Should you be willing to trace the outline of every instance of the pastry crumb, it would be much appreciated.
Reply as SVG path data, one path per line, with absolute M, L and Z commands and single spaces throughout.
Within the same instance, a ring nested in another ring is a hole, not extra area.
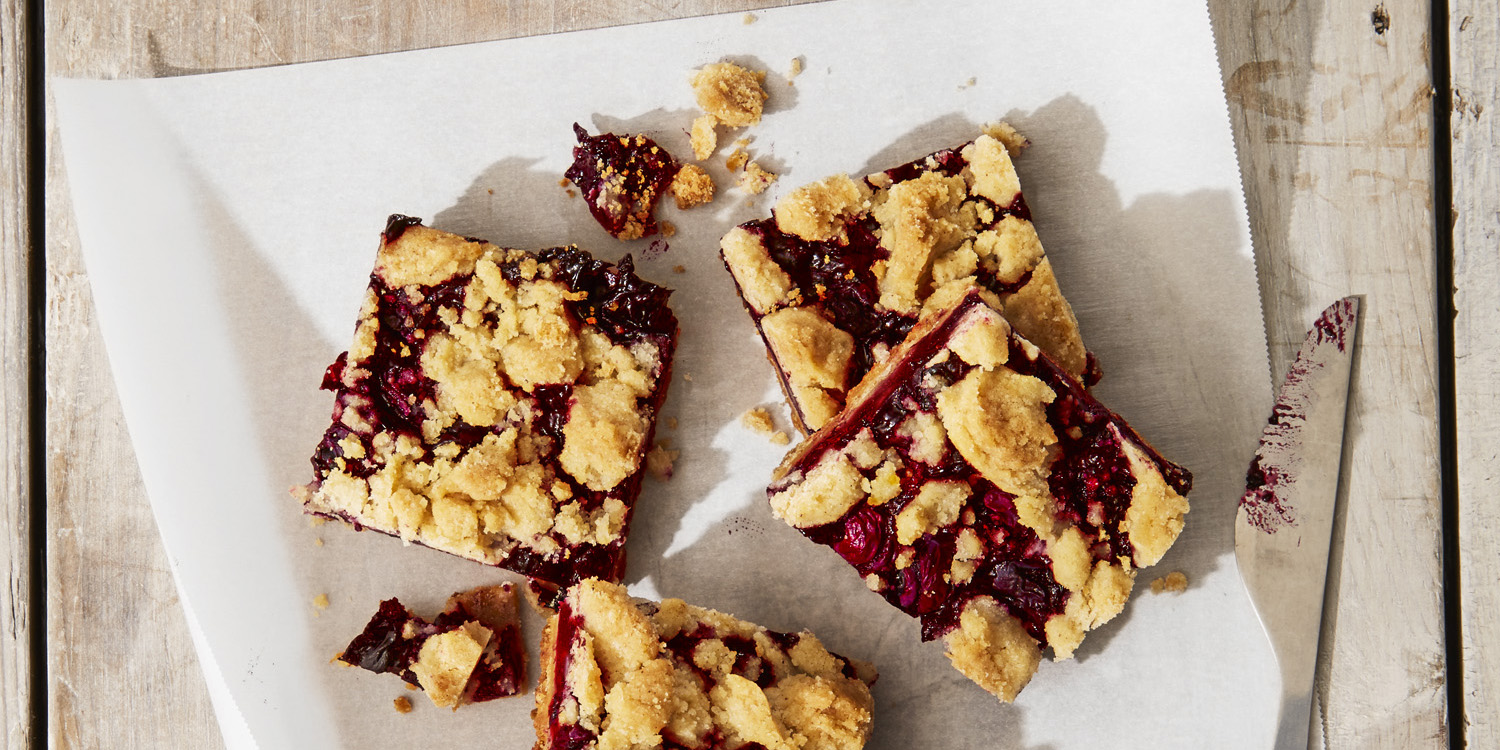
M 791 85 L 791 79 L 793 79 L 800 75 L 804 67 L 803 59 L 800 57 L 792 59 L 789 66 L 788 79 L 788 84 Z
M 684 373 L 683 377 L 686 382 L 692 382 L 693 380 L 691 373 Z
M 962 84 L 958 87 L 960 91 L 961 90 L 971 88 L 977 84 L 977 77 L 970 77 Z
M 324 546 L 324 540 L 321 538 L 315 538 L 313 542 L 315 547 L 320 547 Z
M 565 194 L 570 198 L 574 198 L 578 196 L 575 190 L 571 188 L 565 190 Z
M 751 194 L 759 194 L 763 192 L 777 179 L 777 175 L 764 169 L 756 162 L 751 161 L 746 167 L 745 173 L 740 178 L 739 185 L 742 189 Z
M 558 184 L 559 186 L 564 188 L 569 187 L 571 183 L 568 179 L 564 178 L 563 179 L 559 179 Z
M 695 158 L 701 160 L 709 158 L 717 147 L 717 118 L 711 114 L 705 114 L 695 119 L 691 125 L 690 136 L 690 142 Z
M 669 238 L 675 235 L 677 230 L 675 224 L 664 220 L 660 222 L 662 236 Z
M 1000 121 L 984 125 L 983 132 L 1001 143 L 1012 158 L 1018 157 L 1024 149 L 1030 145 L 1030 141 L 1007 122 Z
M 785 431 L 777 431 L 771 436 L 770 440 L 774 445 L 783 446 L 789 445 L 791 439 Z
M 330 600 L 326 594 L 319 594 L 313 598 L 313 605 L 319 610 L 325 610 L 330 607 Z
M 1184 573 L 1176 570 L 1164 576 L 1153 580 L 1150 586 L 1152 594 L 1169 593 L 1180 593 L 1186 590 L 1188 586 L 1188 580 Z
M 721 62 L 707 65 L 695 71 L 690 80 L 698 105 L 703 111 L 716 117 L 718 121 L 732 127 L 754 125 L 760 121 L 767 96 L 762 86 L 765 76 L 764 71 L 753 71 L 729 62 Z
M 775 432 L 774 422 L 769 410 L 763 407 L 755 407 L 745 412 L 741 418 L 741 423 L 748 428 L 758 433 L 768 436 Z
M 678 208 L 683 210 L 711 202 L 715 193 L 715 186 L 711 176 L 701 167 L 691 164 L 684 164 L 674 178 L 670 188 L 673 194 Z
M 659 442 L 646 454 L 646 462 L 648 470 L 654 478 L 664 481 L 671 478 L 673 474 L 675 460 L 680 456 L 680 451 L 667 449 L 665 442 Z
M 749 154 L 737 143 L 735 150 L 726 157 L 725 164 L 728 169 L 732 172 L 737 171 L 744 167 L 749 160 Z
M 759 19 L 752 13 L 745 13 L 742 19 L 742 23 L 745 25 L 750 25 L 754 23 Z
M 672 268 L 674 273 L 682 274 L 686 272 L 685 266 L 681 265 L 677 265 Z
M 669 417 L 667 422 L 669 429 L 676 430 L 678 427 L 678 422 L 677 418 L 673 417 Z
M 315 528 L 320 527 L 329 521 L 326 517 L 318 516 L 308 516 L 309 525 Z
M 394 699 L 393 704 L 396 712 L 402 714 L 407 714 L 413 711 L 413 706 L 410 700 L 406 696 L 401 696 Z

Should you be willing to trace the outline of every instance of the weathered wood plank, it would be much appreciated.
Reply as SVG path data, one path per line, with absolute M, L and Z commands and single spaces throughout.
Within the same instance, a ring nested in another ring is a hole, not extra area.
M 0 590 L 0 743 L 7 747 L 24 747 L 30 745 L 30 715 L 33 697 L 30 693 L 32 613 L 30 598 L 32 542 L 30 468 L 29 330 L 31 321 L 29 283 L 31 230 L 27 221 L 28 204 L 27 98 L 25 62 L 28 54 L 25 26 L 29 22 L 24 2 L 0 1 L 0 362 L 7 363 L 0 371 L 0 467 L 0 566 L 4 566 L 5 584 Z
M 1453 107 L 1451 118 L 1454 213 L 1453 222 L 1455 284 L 1455 360 L 1459 487 L 1459 520 L 1463 678 L 1468 747 L 1500 747 L 1500 585 L 1500 428 L 1493 417 L 1500 412 L 1500 204 L 1500 128 L 1494 120 L 1500 112 L 1500 6 L 1483 0 L 1463 0 L 1453 3 L 1449 23 Z
M 1317 310 L 1346 293 L 1366 294 L 1365 315 L 1353 394 L 1346 504 L 1332 552 L 1323 648 L 1317 688 L 1322 732 L 1329 747 L 1392 748 L 1447 747 L 1441 552 L 1442 520 L 1438 461 L 1437 384 L 1428 3 L 1408 1 L 1299 3 L 1218 1 L 1212 2 L 1257 251 L 1274 372 L 1283 373 Z

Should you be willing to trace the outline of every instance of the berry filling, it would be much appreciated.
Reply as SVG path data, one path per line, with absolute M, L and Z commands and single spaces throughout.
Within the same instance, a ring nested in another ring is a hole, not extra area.
M 657 233 L 660 229 L 653 215 L 656 204 L 669 188 L 680 167 L 674 158 L 652 140 L 642 135 L 620 136 L 610 133 L 591 136 L 576 122 L 573 127 L 579 143 L 573 150 L 574 162 L 564 175 L 583 192 L 592 216 L 605 230 L 621 240 L 637 239 Z

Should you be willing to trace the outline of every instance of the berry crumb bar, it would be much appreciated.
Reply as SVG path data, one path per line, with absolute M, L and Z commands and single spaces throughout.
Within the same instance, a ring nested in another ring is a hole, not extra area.
M 624 544 L 660 405 L 665 396 L 679 326 L 666 301 L 670 291 L 635 277 L 629 256 L 615 266 L 571 246 L 526 253 L 424 227 L 419 220 L 396 215 L 385 230 L 356 327 L 353 346 L 329 367 L 322 386 L 337 393 L 332 423 L 313 454 L 314 480 L 294 491 L 310 514 L 334 518 L 561 586 L 594 576 L 618 581 L 624 566 Z
M 1071 307 L 1062 296 L 1031 220 L 1006 142 L 1019 150 L 1025 141 L 1008 126 L 998 125 L 973 141 L 858 180 L 840 174 L 792 191 L 776 202 L 772 218 L 743 224 L 722 237 L 721 255 L 766 346 L 800 429 L 812 433 L 842 409 L 849 390 L 900 343 L 915 324 L 923 302 L 936 289 L 953 282 L 974 283 L 998 295 L 1007 318 L 1073 376 L 1093 378 L 1095 368 L 1082 343 Z
M 1044 645 L 1059 659 L 1070 657 L 1086 632 L 1113 618 L 1125 606 L 1138 568 L 1156 564 L 1181 532 L 1192 475 L 1162 458 L 1119 417 L 1100 404 L 1065 367 L 1016 332 L 999 312 L 1002 303 L 991 292 L 972 286 L 946 288 L 932 298 L 911 336 L 850 393 L 847 408 L 783 460 L 767 493 L 775 514 L 813 540 L 833 548 L 888 602 L 920 620 L 924 640 L 943 638 L 956 668 L 1001 699 L 1010 702 L 1035 672 Z
M 585 748 L 671 748 L 675 750 L 859 750 L 868 739 L 872 726 L 873 701 L 867 685 L 874 681 L 873 667 L 830 654 L 811 633 L 780 633 L 671 598 L 658 603 L 631 598 L 620 585 L 591 580 L 572 587 L 544 632 L 541 649 L 542 666 L 533 716 L 540 750 L 581 750 Z

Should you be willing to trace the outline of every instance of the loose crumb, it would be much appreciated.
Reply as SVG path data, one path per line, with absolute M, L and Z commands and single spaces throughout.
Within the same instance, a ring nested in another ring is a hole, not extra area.
M 780 446 L 785 446 L 790 443 L 790 439 L 786 432 L 781 431 L 777 431 L 771 436 L 770 441 L 774 444 Z
M 690 144 L 696 159 L 703 160 L 710 157 L 717 147 L 717 118 L 711 114 L 705 114 L 695 119 L 692 123 L 690 133 Z
M 492 189 L 487 189 L 487 194 L 490 195 L 494 195 L 494 190 Z
M 686 382 L 692 382 L 693 380 L 691 373 L 684 373 L 683 377 Z
M 803 70 L 804 63 L 801 57 L 797 57 L 792 59 L 789 66 L 788 83 L 790 85 L 792 79 L 798 76 Z
M 315 528 L 320 527 L 326 523 L 327 523 L 328 519 L 320 516 L 308 516 L 309 525 Z
M 776 174 L 763 169 L 758 163 L 752 161 L 746 167 L 746 172 L 740 177 L 739 185 L 742 189 L 751 194 L 759 194 L 765 191 L 777 178 Z
M 570 188 L 565 190 L 565 194 L 570 198 L 574 198 L 577 194 L 574 189 Z
M 673 474 L 673 464 L 680 455 L 680 451 L 667 449 L 665 442 L 659 442 L 647 453 L 646 460 L 647 468 L 653 477 L 659 480 L 664 481 L 671 478 Z
M 715 186 L 711 176 L 702 168 L 692 164 L 685 164 L 678 172 L 670 186 L 678 208 L 683 210 L 711 202 L 715 193 Z
M 664 220 L 660 222 L 660 230 L 663 237 L 671 237 L 675 235 L 677 230 L 676 229 L 675 224 Z
M 406 714 L 410 713 L 414 709 L 411 702 L 406 696 L 402 696 L 395 698 L 393 702 L 395 710 L 399 713 Z
M 571 183 L 568 179 L 564 178 L 565 179 L 559 179 L 558 184 L 561 187 L 569 187 Z
M 1165 592 L 1180 593 L 1186 590 L 1188 585 L 1188 578 L 1181 571 L 1173 571 L 1165 576 L 1152 581 L 1150 586 L 1152 594 L 1159 594 Z
M 420 689 L 417 686 L 410 683 L 403 683 L 406 690 L 414 692 Z
M 690 80 L 698 104 L 701 110 L 716 117 L 718 121 L 731 127 L 741 127 L 755 124 L 760 121 L 767 95 L 762 86 L 766 72 L 749 70 L 729 62 L 720 62 L 707 65 L 695 71 Z
M 673 417 L 668 417 L 667 424 L 669 429 L 676 430 L 678 427 L 678 422 L 677 418 Z
M 320 612 L 329 608 L 330 602 L 326 594 L 319 594 L 313 598 L 313 604 L 315 608 L 314 616 L 317 616 Z
M 742 19 L 742 23 L 745 25 L 750 25 L 756 22 L 759 19 L 752 13 L 745 13 Z
M 315 538 L 313 543 L 315 547 L 320 547 L 324 546 L 324 540 L 320 538 Z
M 675 265 L 672 270 L 675 273 L 681 274 L 686 272 L 685 266 L 681 265 Z
M 749 160 L 749 154 L 737 145 L 735 149 L 727 158 L 725 162 L 726 166 L 731 172 L 740 170 Z

